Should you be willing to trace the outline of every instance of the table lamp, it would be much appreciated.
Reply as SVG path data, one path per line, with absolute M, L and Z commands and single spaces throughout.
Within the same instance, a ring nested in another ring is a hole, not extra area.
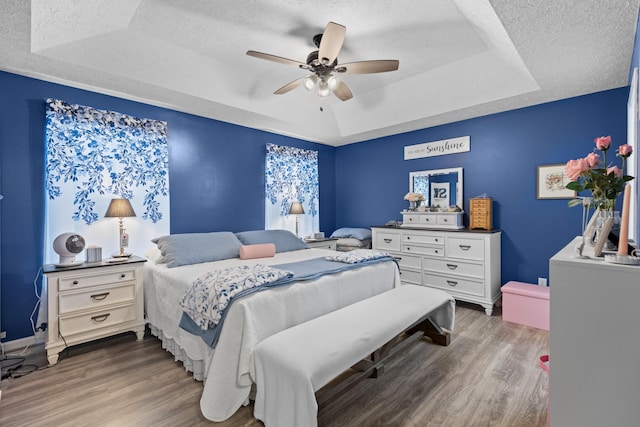
M 290 215 L 296 215 L 296 229 L 295 227 L 296 236 L 298 236 L 298 229 L 299 221 L 298 216 L 305 213 L 301 202 L 293 202 L 291 205 L 289 212 Z
M 128 238 L 123 227 L 123 217 L 135 217 L 136 215 L 128 199 L 118 198 L 120 199 L 112 199 L 106 212 L 105 217 L 119 217 L 119 239 L 120 251 L 111 255 L 114 257 L 128 257 L 132 254 L 124 252 L 124 247 L 128 245 Z

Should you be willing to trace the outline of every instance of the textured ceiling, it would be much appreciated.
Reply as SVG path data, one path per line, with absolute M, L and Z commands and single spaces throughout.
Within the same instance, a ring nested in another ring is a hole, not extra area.
M 0 66 L 2 70 L 141 101 L 220 120 L 336 146 L 627 85 L 640 0 L 406 0 L 388 1 L 352 0 L 348 2 L 293 0 L 258 1 L 224 0 L 3 0 L 0 18 Z M 250 49 L 303 62 L 314 48 L 312 36 L 321 33 L 329 20 L 347 26 L 346 39 L 338 58 L 340 63 L 379 59 L 399 59 L 400 69 L 390 73 L 342 76 L 355 96 L 344 103 L 333 96 L 323 100 L 299 88 L 283 95 L 272 95 L 277 88 L 306 74 L 302 69 L 246 56 L 245 52 Z

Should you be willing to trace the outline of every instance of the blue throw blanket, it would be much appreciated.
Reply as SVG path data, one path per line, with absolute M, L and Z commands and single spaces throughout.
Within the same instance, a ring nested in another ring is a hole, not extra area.
M 317 258 L 304 261 L 283 264 L 272 266 L 272 269 L 276 269 L 285 272 L 284 276 L 271 282 L 262 284 L 260 286 L 248 287 L 229 296 L 225 309 L 221 311 L 220 318 L 215 325 L 209 325 L 208 329 L 204 330 L 200 327 L 198 321 L 192 319 L 187 312 L 183 313 L 179 326 L 183 329 L 195 335 L 199 335 L 212 349 L 216 344 L 221 332 L 224 320 L 229 307 L 236 299 L 255 292 L 300 281 L 312 280 L 328 274 L 333 274 L 348 270 L 382 262 L 390 261 L 397 262 L 394 258 L 387 255 L 373 259 L 366 260 L 356 263 L 349 263 L 330 261 L 323 258 Z

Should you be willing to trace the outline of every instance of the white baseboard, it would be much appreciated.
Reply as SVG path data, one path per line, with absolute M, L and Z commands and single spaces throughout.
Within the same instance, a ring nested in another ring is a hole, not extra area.
M 25 347 L 38 345 L 44 343 L 44 337 L 30 336 L 15 340 L 4 342 L 2 344 L 5 353 L 9 353 L 24 349 Z

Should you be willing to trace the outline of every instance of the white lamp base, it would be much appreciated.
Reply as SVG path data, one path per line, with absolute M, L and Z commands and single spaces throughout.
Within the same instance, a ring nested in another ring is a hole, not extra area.
M 114 258 L 120 258 L 129 257 L 133 254 L 129 253 L 125 253 L 115 252 L 117 253 L 113 253 L 112 256 Z

